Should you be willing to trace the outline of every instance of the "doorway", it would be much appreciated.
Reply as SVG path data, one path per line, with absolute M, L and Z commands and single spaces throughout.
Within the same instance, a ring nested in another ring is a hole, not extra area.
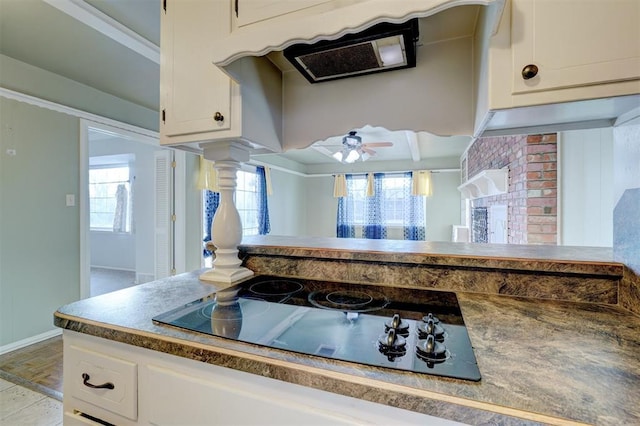
M 98 123 L 82 120 L 81 127 L 81 184 L 80 193 L 81 225 L 81 297 L 92 297 L 168 276 L 174 269 L 174 223 L 169 219 L 172 215 L 175 179 L 173 175 L 174 151 L 160 146 L 156 138 Z

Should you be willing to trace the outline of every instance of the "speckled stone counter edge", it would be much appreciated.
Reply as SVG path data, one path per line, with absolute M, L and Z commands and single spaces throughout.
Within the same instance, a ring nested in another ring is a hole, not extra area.
M 614 261 L 612 249 L 592 247 L 533 246 L 378 240 L 269 236 L 258 236 L 247 238 L 239 248 L 240 256 L 246 266 L 258 273 L 284 276 L 418 288 L 426 288 L 577 302 L 600 303 L 620 306 L 640 317 L 640 277 L 622 263 Z
M 619 302 L 620 306 L 639 316 L 640 316 L 640 276 L 636 275 L 632 269 L 625 267 L 624 274 L 619 287 Z
M 555 272 L 600 275 L 622 276 L 624 264 L 613 261 L 613 252 L 610 248 L 539 246 L 493 245 L 454 243 L 430 243 L 411 241 L 340 239 L 287 238 L 263 236 L 245 239 L 239 248 L 241 258 L 245 255 L 277 255 L 281 256 L 352 261 L 361 261 L 488 269 Z

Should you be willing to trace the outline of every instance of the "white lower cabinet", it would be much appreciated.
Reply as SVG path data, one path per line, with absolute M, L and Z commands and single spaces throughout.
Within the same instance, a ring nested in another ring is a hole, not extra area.
M 63 371 L 64 425 L 80 425 L 108 423 L 118 425 L 130 425 L 137 424 L 138 416 L 138 361 L 115 343 L 72 332 L 64 331 L 63 335 L 64 345 Z
M 457 425 L 458 423 L 384 405 L 305 387 L 268 378 L 72 332 L 64 330 L 64 396 L 65 425 L 95 425 L 107 423 L 119 425 L 147 424 L 158 425 L 318 425 L 402 424 Z M 91 368 L 97 378 L 113 382 L 114 389 L 87 390 L 80 377 Z M 106 373 L 102 376 L 96 374 L 99 362 L 104 362 L 105 371 L 112 371 L 115 365 L 126 365 L 119 375 Z M 137 415 L 132 416 L 132 412 L 118 408 L 132 403 Z M 131 389 L 137 389 L 137 396 L 130 393 Z M 92 397 L 82 397 L 87 391 Z M 120 401 L 115 406 L 113 400 Z

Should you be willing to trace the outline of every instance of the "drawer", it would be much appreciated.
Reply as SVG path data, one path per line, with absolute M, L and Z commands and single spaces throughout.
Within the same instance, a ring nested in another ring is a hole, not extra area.
M 72 380 L 71 386 L 64 388 L 72 390 L 70 396 L 135 421 L 137 417 L 138 404 L 137 399 L 137 364 L 129 361 L 109 356 L 73 344 L 68 347 L 68 352 L 64 354 L 69 360 L 70 372 L 65 371 L 65 380 Z
M 102 426 L 109 423 L 103 421 L 97 422 L 99 421 L 94 421 L 78 413 L 65 413 L 63 419 L 63 426 Z

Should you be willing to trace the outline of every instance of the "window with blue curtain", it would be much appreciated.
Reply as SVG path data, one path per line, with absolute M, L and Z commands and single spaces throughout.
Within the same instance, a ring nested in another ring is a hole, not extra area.
M 204 190 L 204 221 L 203 225 L 204 231 L 204 236 L 203 241 L 206 246 L 206 243 L 212 240 L 212 224 L 213 218 L 218 207 L 220 202 L 220 193 L 208 190 Z M 206 257 L 212 256 L 212 252 L 205 248 L 203 251 L 203 256 Z
M 355 229 L 354 208 L 353 197 L 341 197 L 338 199 L 337 220 L 337 238 L 355 238 Z M 347 191 L 348 194 L 353 193 L 353 179 L 352 175 L 345 175 Z
M 365 198 L 365 210 L 363 215 L 364 219 L 362 232 L 363 238 L 370 239 L 387 239 L 387 226 L 385 203 L 385 199 L 386 191 L 384 191 L 383 182 L 385 177 L 384 173 L 376 173 L 372 176 L 374 177 L 373 194 L 367 194 Z
M 258 231 L 259 235 L 267 235 L 270 231 L 270 225 L 268 207 L 267 186 L 265 168 L 261 166 L 256 166 L 256 173 L 258 177 L 257 182 L 257 187 L 258 209 L 257 213 L 258 217 Z
M 412 172 L 405 173 L 374 173 L 372 185 L 367 185 L 367 175 L 345 175 L 347 186 L 346 196 L 339 198 L 338 203 L 337 226 L 337 237 L 348 238 L 353 238 L 361 234 L 363 238 L 372 239 L 388 239 L 389 230 L 394 227 L 397 238 L 403 238 L 409 240 L 426 240 L 426 232 L 425 197 L 420 195 L 412 195 Z
M 240 170 L 237 173 L 237 182 L 235 204 L 241 218 L 243 229 L 243 235 L 267 235 L 270 231 L 270 223 L 269 219 L 266 175 L 264 167 L 258 166 L 255 172 Z M 211 227 L 215 213 L 220 203 L 220 193 L 208 190 L 204 190 L 204 203 L 203 221 L 204 235 L 203 240 L 205 244 L 215 239 L 211 234 Z M 202 253 L 205 258 L 213 254 L 205 248 Z
M 405 240 L 426 240 L 426 221 L 424 196 L 412 195 L 411 185 L 412 181 L 412 172 L 407 172 L 403 181 L 403 194 L 405 200 L 403 210 L 403 232 Z

